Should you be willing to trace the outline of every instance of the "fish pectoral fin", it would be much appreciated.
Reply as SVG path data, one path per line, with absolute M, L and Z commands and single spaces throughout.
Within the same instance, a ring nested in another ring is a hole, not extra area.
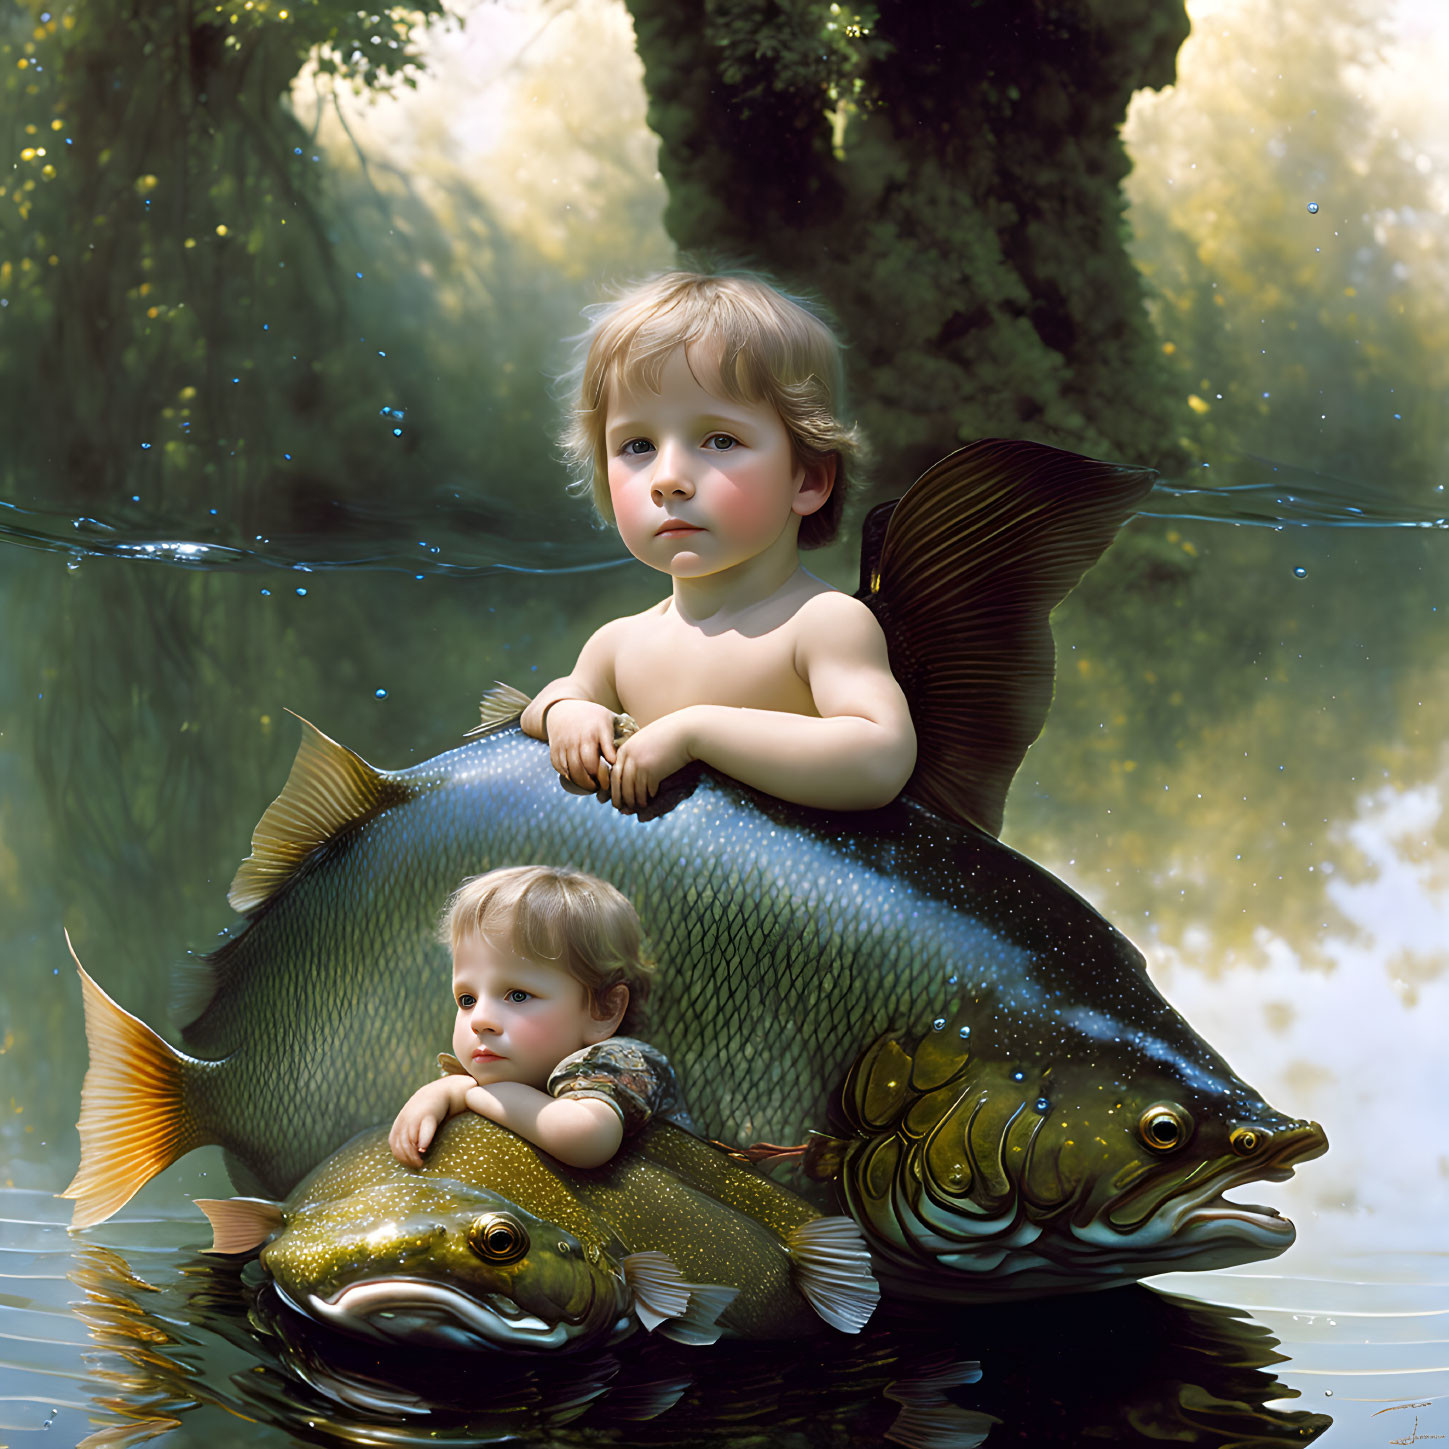
M 483 735 L 504 727 L 516 721 L 531 702 L 532 696 L 500 681 L 495 681 L 494 686 L 485 691 L 480 700 L 480 723 L 465 733 L 468 738 Z
M 75 1200 L 71 1228 L 92 1227 L 111 1216 L 154 1176 L 189 1151 L 209 1140 L 193 1113 L 191 1102 L 196 1080 L 210 1066 L 178 1052 L 142 1022 L 111 1000 L 82 967 L 66 932 L 66 944 L 81 978 L 85 1024 L 90 1060 L 83 1084 L 78 1128 L 82 1153 L 74 1179 L 60 1196 Z
M 630 1254 L 622 1260 L 621 1267 L 630 1292 L 633 1309 L 647 1330 L 652 1331 L 665 1321 L 683 1315 L 689 1307 L 689 1286 L 672 1258 L 660 1251 L 649 1250 Z
M 410 787 L 389 772 L 380 771 L 297 715 L 304 732 L 283 792 L 268 806 L 252 835 L 251 854 L 241 863 L 228 891 L 228 901 L 239 914 L 250 914 L 270 900 L 290 882 L 314 853 L 336 838 L 410 796 Z
M 858 1224 L 845 1215 L 816 1218 L 793 1229 L 787 1237 L 787 1250 L 794 1266 L 794 1283 L 822 1319 L 844 1333 L 858 1333 L 870 1319 L 880 1299 L 880 1289 L 872 1271 L 869 1250 Z
M 630 1290 L 633 1310 L 646 1329 L 678 1342 L 693 1344 L 707 1344 L 718 1340 L 722 1330 L 716 1320 L 737 1295 L 737 1290 L 729 1287 L 688 1283 L 670 1256 L 658 1250 L 647 1250 L 627 1255 L 620 1265 Z
M 688 1310 L 682 1317 L 668 1320 L 659 1327 L 660 1335 L 675 1342 L 692 1345 L 707 1345 L 716 1342 L 723 1332 L 723 1326 L 717 1321 L 738 1295 L 738 1289 L 724 1285 L 708 1284 L 689 1284 L 690 1298 Z
M 1119 528 L 1151 490 L 1154 473 L 1023 441 L 985 439 L 971 444 L 933 465 L 895 505 L 884 504 L 867 518 L 863 534 L 861 598 L 873 609 L 888 639 L 891 667 L 909 702 L 918 740 L 917 766 L 903 793 L 946 817 L 998 835 L 1010 781 L 1045 721 L 1053 692 L 1054 650 L 1048 615 L 1108 547 Z
M 213 1229 L 213 1241 L 207 1252 L 226 1254 L 248 1253 L 258 1248 L 274 1233 L 281 1229 L 283 1222 L 280 1204 L 264 1199 L 239 1197 L 230 1199 L 194 1199 L 195 1205 L 205 1213 Z

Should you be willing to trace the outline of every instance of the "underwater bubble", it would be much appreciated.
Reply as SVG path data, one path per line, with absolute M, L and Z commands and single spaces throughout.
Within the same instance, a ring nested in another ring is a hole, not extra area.
M 76 572 L 81 566 L 84 556 L 80 554 L 73 554 L 67 560 L 66 567 L 69 572 Z
M 295 590 L 296 595 L 301 598 L 306 598 L 308 591 L 306 588 L 300 587 Z
M 958 1036 L 963 1040 L 969 1039 L 971 1032 L 971 1028 L 968 1026 L 962 1026 L 958 1032 Z
M 1039 1097 L 1035 1103 L 1035 1110 L 1043 1113 L 1049 1110 L 1050 1106 L 1049 1100 L 1044 1097 Z
M 947 984 L 951 986 L 957 985 L 959 978 L 957 974 L 953 973 L 947 977 Z
M 1319 210 L 1319 204 L 1316 202 L 1309 202 L 1307 205 L 1307 211 L 1311 214 L 1317 214 Z
M 1298 578 L 1303 578 L 1307 576 L 1308 570 L 1302 566 L 1298 566 L 1293 569 L 1294 576 Z
M 1012 1081 L 1020 1082 L 1024 1080 L 1025 1072 L 1018 1070 L 1012 1074 Z
M 945 1018 L 937 1017 L 932 1024 L 932 1029 L 936 1031 L 940 1031 L 944 1029 L 946 1024 Z
M 271 593 L 270 589 L 264 587 L 259 590 L 262 597 L 270 597 Z
M 377 688 L 374 692 L 375 698 L 382 701 L 388 697 L 388 691 L 384 688 Z

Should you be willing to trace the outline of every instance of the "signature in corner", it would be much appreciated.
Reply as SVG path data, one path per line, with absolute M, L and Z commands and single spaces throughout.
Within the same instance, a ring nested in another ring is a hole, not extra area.
M 1426 1440 L 1435 1440 L 1444 1439 L 1447 1435 L 1431 1433 L 1419 1433 L 1419 1415 L 1415 1412 L 1413 1429 L 1408 1436 L 1389 1440 L 1389 1445 L 1411 1445 Z

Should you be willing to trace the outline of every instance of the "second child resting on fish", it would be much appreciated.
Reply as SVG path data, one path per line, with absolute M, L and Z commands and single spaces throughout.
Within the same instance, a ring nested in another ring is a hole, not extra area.
M 643 612 L 606 623 L 586 642 L 571 673 L 548 684 L 522 713 L 522 730 L 549 743 L 553 766 L 578 788 L 608 790 L 620 809 L 641 809 L 669 775 L 696 759 L 772 795 L 807 806 L 839 810 L 874 809 L 891 801 L 911 776 L 917 744 L 906 699 L 891 673 L 884 634 L 867 606 L 805 571 L 798 550 L 828 542 L 836 533 L 859 437 L 838 416 L 841 386 L 840 341 L 815 313 L 762 280 L 747 275 L 674 272 L 658 275 L 598 311 L 587 334 L 568 445 L 575 460 L 591 471 L 595 505 L 635 557 L 673 579 L 671 596 Z M 618 714 L 632 716 L 638 731 L 615 745 Z
M 395 1120 L 388 1142 L 399 1161 L 418 1169 L 439 1125 L 449 1117 L 469 1110 L 500 1123 L 572 1167 L 595 1168 L 611 1159 L 625 1138 L 656 1117 L 691 1129 L 674 1072 L 663 1054 L 643 1041 L 614 1033 L 640 1019 L 650 980 L 639 919 L 631 903 L 609 883 L 572 869 L 524 866 L 493 871 L 466 881 L 448 901 L 439 932 L 452 952 L 452 981 L 456 1010 L 452 1054 L 440 1054 L 439 1065 L 448 1074 L 414 1092 Z

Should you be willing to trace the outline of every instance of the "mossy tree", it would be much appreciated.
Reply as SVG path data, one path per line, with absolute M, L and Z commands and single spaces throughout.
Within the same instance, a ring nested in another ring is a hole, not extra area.
M 681 248 L 765 266 L 825 297 L 851 340 L 856 406 L 880 452 L 880 488 L 889 492 L 954 443 L 987 434 L 1022 436 L 1096 453 L 1158 463 L 1174 455 L 1162 380 L 1137 275 L 1124 249 L 1120 182 L 1130 167 L 1117 132 L 1134 89 L 1168 84 L 1188 23 L 1180 0 L 1133 0 L 1129 3 L 922 4 L 896 0 L 867 5 L 812 0 L 630 0 L 670 197 L 665 224 Z

